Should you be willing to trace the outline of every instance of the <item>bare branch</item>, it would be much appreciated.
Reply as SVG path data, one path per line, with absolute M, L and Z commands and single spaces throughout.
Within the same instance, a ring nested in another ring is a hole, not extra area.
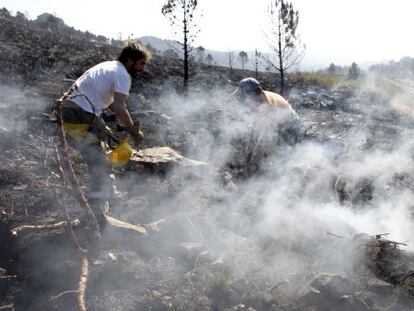
M 281 93 L 283 93 L 285 81 L 285 77 L 289 69 L 300 61 L 302 54 L 296 50 L 301 50 L 302 46 L 299 37 L 296 33 L 299 20 L 299 13 L 293 9 L 293 5 L 285 0 L 270 0 L 267 12 L 269 16 L 270 25 L 268 31 L 264 33 L 269 46 L 278 58 L 277 65 L 268 58 L 264 59 L 267 65 L 277 71 L 280 75 L 280 83 Z
M 41 225 L 21 225 L 16 227 L 11 230 L 12 235 L 16 236 L 19 232 L 25 230 L 25 229 L 40 230 L 49 230 L 65 228 L 65 227 L 69 225 L 67 221 L 61 221 L 61 222 L 49 224 Z M 80 220 L 76 219 L 70 222 L 70 226 L 75 226 L 79 225 L 79 221 Z
M 86 292 L 89 274 L 89 262 L 87 257 L 83 257 L 82 260 L 81 274 L 78 289 L 78 298 L 79 310 L 83 311 L 87 311 L 86 302 Z

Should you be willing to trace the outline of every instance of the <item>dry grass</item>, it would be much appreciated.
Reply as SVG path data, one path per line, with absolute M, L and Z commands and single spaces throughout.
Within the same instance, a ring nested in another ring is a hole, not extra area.
M 317 84 L 326 87 L 333 87 L 343 82 L 346 78 L 346 77 L 339 75 L 330 74 L 313 72 L 298 72 L 300 73 L 296 73 L 292 74 L 292 78 L 298 81 L 307 82 L 314 84 Z

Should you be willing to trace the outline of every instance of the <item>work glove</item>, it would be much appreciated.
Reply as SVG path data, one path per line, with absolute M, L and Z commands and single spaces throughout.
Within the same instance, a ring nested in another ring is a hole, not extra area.
M 140 126 L 139 125 L 127 129 L 128 134 L 130 135 L 133 140 L 135 145 L 139 145 L 143 140 L 144 139 L 144 135 L 140 128 Z

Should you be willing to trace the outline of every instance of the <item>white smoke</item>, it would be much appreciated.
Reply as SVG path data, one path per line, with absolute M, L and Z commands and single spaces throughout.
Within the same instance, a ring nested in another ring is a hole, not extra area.
M 207 162 L 209 166 L 203 169 L 176 167 L 162 177 L 142 174 L 123 178 L 123 187 L 136 196 L 128 206 L 113 208 L 119 217 L 128 221 L 145 223 L 163 218 L 168 220 L 159 233 L 140 243 L 138 253 L 153 256 L 160 254 L 175 256 L 183 271 L 190 271 L 198 261 L 184 256 L 180 243 L 199 243 L 212 261 L 222 259 L 228 269 L 224 274 L 229 274 L 233 280 L 251 275 L 260 269 L 263 278 L 257 285 L 264 286 L 267 281 L 277 284 L 285 280 L 293 285 L 292 293 L 319 272 L 349 273 L 353 270 L 356 260 L 350 243 L 357 233 L 366 233 L 371 236 L 388 233 L 387 238 L 408 244 L 405 250 L 414 250 L 414 245 L 410 239 L 414 233 L 412 215 L 414 165 L 412 157 L 414 132 L 407 123 L 389 114 L 389 106 L 383 106 L 381 99 L 361 93 L 351 100 L 351 106 L 342 108 L 338 102 L 337 120 L 332 121 L 332 113 L 322 109 L 316 112 L 298 108 L 299 115 L 308 121 L 316 115 L 326 139 L 307 139 L 293 147 L 277 147 L 272 156 L 265 159 L 257 173 L 238 179 L 234 176 L 236 187 L 223 183 L 223 171 L 228 170 L 232 158 L 240 156 L 240 150 L 248 147 L 257 136 L 250 136 L 251 131 L 261 123 L 250 111 L 232 100 L 231 88 L 224 90 L 211 90 L 207 95 L 202 92 L 185 96 L 167 94 L 153 103 L 153 109 L 170 117 L 169 123 L 156 125 L 162 133 L 170 132 L 186 142 L 176 145 L 186 157 Z M 262 138 L 270 143 L 271 132 Z M 348 195 L 341 202 L 340 191 Z M 248 138 L 244 141 L 237 141 L 239 137 Z M 224 277 L 221 271 L 216 278 Z M 161 138 L 160 145 L 165 145 Z
M 47 106 L 50 102 L 38 95 L 38 89 L 27 87 L 23 87 L 16 85 L 0 85 L 0 131 L 14 133 L 20 133 L 26 130 L 32 120 L 40 120 L 41 116 L 40 113 L 44 111 Z
M 371 146 L 368 151 L 364 149 L 372 133 L 366 127 L 372 122 L 369 107 L 364 106 L 362 111 L 364 115 L 363 124 L 349 132 L 340 142 L 346 147 L 340 157 L 331 143 L 315 142 L 304 142 L 294 147 L 275 153 L 275 157 L 265 163 L 264 173 L 239 184 L 239 191 L 209 211 L 214 216 L 209 221 L 214 225 L 219 219 L 219 227 L 236 228 L 238 222 L 246 225 L 239 234 L 255 236 L 255 240 L 265 237 L 277 240 L 316 240 L 325 241 L 324 247 L 329 248 L 332 238 L 326 239 L 327 231 L 351 238 L 356 233 L 365 232 L 371 235 L 387 232 L 391 238 L 401 241 L 409 241 L 412 234 L 411 206 L 412 194 L 411 189 L 395 187 L 394 179 L 403 174 L 410 174 L 414 168 L 411 153 L 413 143 L 411 130 L 405 129 L 389 141 L 386 150 L 382 144 Z M 227 91 L 218 91 L 207 98 L 202 95 L 183 97 L 169 95 L 161 100 L 162 106 L 158 107 L 161 111 L 171 115 L 178 125 L 185 128 L 192 143 L 185 152 L 187 156 L 200 160 L 204 160 L 217 169 L 222 169 L 234 150 L 231 144 L 235 137 L 246 134 L 257 122 L 247 109 L 236 105 Z M 355 205 L 350 202 L 339 203 L 333 184 L 338 177 L 346 179 L 349 192 L 362 179 L 367 178 L 373 185 L 372 198 L 366 202 L 360 202 Z M 179 204 L 191 206 L 204 192 L 201 188 L 199 193 L 195 193 Z M 253 198 L 257 199 L 253 219 L 244 211 Z M 211 179 L 209 186 L 213 192 L 223 188 L 217 179 Z M 218 112 L 219 120 L 211 125 L 208 116 L 210 112 Z M 183 190 L 190 185 L 183 182 Z M 377 108 L 377 103 L 371 102 L 371 106 Z M 409 249 L 414 249 L 413 244 L 409 243 Z M 225 221 L 219 214 L 225 215 Z M 174 209 L 174 203 L 169 208 Z

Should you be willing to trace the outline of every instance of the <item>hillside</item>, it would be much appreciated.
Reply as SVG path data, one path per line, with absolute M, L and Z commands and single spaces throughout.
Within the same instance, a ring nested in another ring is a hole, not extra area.
M 204 64 L 208 63 L 206 58 L 209 53 L 212 57 L 212 61 L 211 65 L 226 67 L 229 67 L 230 58 L 229 54 L 232 54 L 231 58 L 232 67 L 236 69 L 243 69 L 238 55 L 240 51 L 218 51 L 205 48 L 203 55 L 202 54 L 202 60 L 200 59 L 201 55 L 197 55 L 197 47 L 193 47 L 194 51 L 193 54 L 196 62 L 203 62 Z M 175 41 L 165 39 L 161 39 L 156 37 L 150 36 L 144 36 L 137 39 L 146 45 L 150 44 L 149 45 L 155 49 L 157 54 L 164 55 L 172 52 L 171 50 L 177 53 L 176 57 L 179 58 L 182 48 L 180 44 Z M 248 55 L 248 61 L 245 67 L 249 70 L 254 71 L 255 67 L 255 51 L 245 51 Z M 258 65 L 258 71 L 266 71 L 265 65 L 261 59 Z
M 413 206 L 414 192 L 414 122 L 408 110 L 396 109 L 412 100 L 405 88 L 387 89 L 388 82 L 364 79 L 329 86 L 299 76 L 290 80 L 287 97 L 302 120 L 304 139 L 294 146 L 272 145 L 274 137 L 250 111 L 234 100 L 232 94 L 239 80 L 255 73 L 216 66 L 192 65 L 188 95 L 181 94 L 181 62 L 158 54 L 133 86 L 128 105 L 133 117 L 141 123 L 146 140 L 136 147 L 129 165 L 114 168 L 115 183 L 121 194 L 111 204 L 109 223 L 97 234 L 84 210 L 84 201 L 80 195 L 89 182 L 83 158 L 71 147 L 62 157 L 62 145 L 57 126 L 47 116 L 54 101 L 83 71 L 98 62 L 116 57 L 120 44 L 72 29 L 61 20 L 46 14 L 33 21 L 26 20 L 22 15 L 12 16 L 3 8 L 0 17 L 0 310 L 32 311 L 43 310 L 258 310 L 412 310 L 414 306 Z M 271 74 L 259 73 L 259 79 L 265 89 L 278 90 L 278 83 Z M 77 176 L 78 185 L 71 179 L 66 159 L 70 162 Z

